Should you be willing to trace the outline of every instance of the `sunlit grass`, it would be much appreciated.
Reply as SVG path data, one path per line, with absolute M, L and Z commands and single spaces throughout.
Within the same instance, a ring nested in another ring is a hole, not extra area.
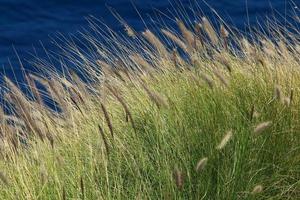
M 6 96 L 13 114 L 1 113 L 1 146 L 0 177 L 2 184 L 0 191 L 0 199 L 297 199 L 300 195 L 300 109 L 300 99 L 298 94 L 300 81 L 299 64 L 299 43 L 295 34 L 287 40 L 280 34 L 273 34 L 272 39 L 266 39 L 256 42 L 236 36 L 223 25 L 219 34 L 205 17 L 195 27 L 195 31 L 186 27 L 183 21 L 177 21 L 181 34 L 163 31 L 170 47 L 149 30 L 138 36 L 126 23 L 125 28 L 130 31 L 129 38 L 100 30 L 95 31 L 109 42 L 106 46 L 95 38 L 87 36 L 85 42 L 91 46 L 87 52 L 71 44 L 62 48 L 66 57 L 80 70 L 82 79 L 89 79 L 84 81 L 71 71 L 62 75 L 49 71 L 48 76 L 27 75 L 27 80 L 31 97 L 24 95 L 10 80 L 6 79 L 8 90 Z M 51 97 L 57 104 L 57 110 L 46 106 L 44 95 Z M 38 89 L 37 83 L 43 86 L 43 90 Z M 175 46 L 181 50 L 172 50 Z

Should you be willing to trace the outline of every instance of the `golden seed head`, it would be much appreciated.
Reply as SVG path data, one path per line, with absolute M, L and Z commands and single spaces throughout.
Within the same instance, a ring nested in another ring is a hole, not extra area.
M 199 161 L 196 166 L 195 170 L 198 172 L 203 170 L 207 164 L 208 159 L 209 158 L 205 157 L 200 160 Z
M 263 190 L 263 186 L 261 185 L 256 185 L 253 189 L 251 193 L 253 194 L 257 194 L 262 192 Z
M 220 145 L 217 145 L 216 149 L 221 150 L 222 150 L 231 139 L 233 135 L 233 133 L 231 130 L 227 132 L 219 144 Z
M 254 129 L 254 134 L 257 135 L 258 135 L 268 128 L 272 125 L 272 122 L 270 121 L 265 121 L 267 122 L 263 122 L 257 125 Z

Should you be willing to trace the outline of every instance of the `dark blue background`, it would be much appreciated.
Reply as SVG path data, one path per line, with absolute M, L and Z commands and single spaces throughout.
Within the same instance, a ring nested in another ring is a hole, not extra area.
M 132 1 L 140 13 L 147 24 L 150 20 L 149 16 L 155 16 L 155 8 L 164 12 L 168 10 L 173 10 L 172 5 L 175 7 L 177 1 L 171 0 L 77 0 L 0 0 L 0 72 L 11 76 L 13 70 L 18 75 L 20 74 L 18 61 L 13 48 L 14 47 L 23 61 L 26 68 L 30 70 L 30 66 L 23 60 L 30 59 L 29 53 L 33 53 L 33 46 L 39 55 L 43 50 L 39 42 L 42 42 L 46 49 L 56 51 L 55 47 L 52 43 L 50 37 L 55 38 L 60 33 L 67 35 L 75 34 L 83 28 L 87 28 L 88 24 L 85 17 L 91 15 L 103 20 L 116 30 L 122 30 L 120 25 L 109 11 L 108 7 L 112 7 L 132 26 L 138 30 L 142 30 L 144 26 L 133 6 Z M 290 14 L 295 10 L 298 11 L 296 5 L 299 0 L 292 1 L 278 0 L 207 0 L 207 3 L 217 11 L 228 23 L 236 26 L 242 30 L 247 22 L 247 12 L 249 16 L 249 22 L 253 24 L 267 16 L 277 15 L 276 12 L 281 13 L 284 17 Z M 181 0 L 181 4 L 187 8 L 196 5 L 208 16 L 212 16 L 212 12 L 203 0 Z

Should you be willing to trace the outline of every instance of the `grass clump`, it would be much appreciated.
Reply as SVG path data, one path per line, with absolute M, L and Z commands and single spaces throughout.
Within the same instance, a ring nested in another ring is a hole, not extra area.
M 149 30 L 139 34 L 126 24 L 125 28 L 132 34 L 127 37 L 118 34 L 109 29 L 105 32 L 94 24 L 95 34 L 104 38 L 107 43 L 102 43 L 94 37 L 87 36 L 85 42 L 90 49 L 84 51 L 72 43 L 63 47 L 65 58 L 80 69 L 80 77 L 73 72 L 68 71 L 62 75 L 51 71 L 51 64 L 46 64 L 49 70 L 42 76 L 27 74 L 29 96 L 24 94 L 12 81 L 6 78 L 6 104 L 12 111 L 8 114 L 1 110 L 1 143 L 0 178 L 1 182 L 0 195 L 1 199 L 297 199 L 300 195 L 300 120 L 300 98 L 297 94 L 300 82 L 298 40 L 297 35 L 289 36 L 288 41 L 280 34 L 280 30 L 269 39 L 260 39 L 260 34 L 254 35 L 258 40 L 249 41 L 244 37 L 234 34 L 232 30 L 222 24 L 220 33 L 212 26 L 207 18 L 198 19 L 193 31 L 182 20 L 176 20 L 181 34 L 164 27 L 161 32 L 167 37 L 163 39 Z M 47 98 L 55 102 L 55 106 L 47 106 Z M 36 65 L 43 66 L 43 62 L 36 61 Z

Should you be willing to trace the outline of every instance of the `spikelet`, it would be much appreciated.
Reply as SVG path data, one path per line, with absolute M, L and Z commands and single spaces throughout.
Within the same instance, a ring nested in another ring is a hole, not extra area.
M 114 138 L 113 126 L 111 121 L 107 110 L 103 103 L 101 103 L 101 108 L 103 112 L 105 120 L 106 120 L 108 126 L 112 137 Z
M 261 185 L 256 185 L 253 189 L 251 193 L 252 194 L 254 195 L 262 192 L 263 190 L 263 186 Z
M 282 103 L 284 103 L 284 95 L 282 93 L 281 89 L 279 85 L 275 85 L 274 90 L 274 99 L 276 99 L 280 101 Z
M 147 71 L 145 72 L 152 73 L 150 72 L 154 69 L 153 68 L 140 54 L 136 53 L 134 54 L 129 56 L 132 61 L 137 65 L 139 66 L 137 67 L 143 67 L 138 69 L 141 71 L 142 72 Z
M 18 114 L 20 114 L 25 122 L 27 129 L 31 130 L 32 132 L 37 134 L 42 141 L 43 141 L 44 137 L 44 135 L 42 131 L 39 127 L 39 126 L 36 122 L 32 117 L 30 111 L 31 106 L 27 99 L 26 98 L 19 89 L 15 86 L 13 82 L 12 82 L 6 77 L 3 78 L 10 89 L 11 90 L 10 94 L 7 94 L 7 96 L 12 103 L 14 103 L 18 110 Z
M 30 105 L 28 101 L 21 91 L 20 90 L 11 80 L 6 77 L 4 77 L 4 79 L 8 87 L 11 91 L 12 96 L 16 101 L 17 105 L 18 104 L 25 109 L 29 107 L 30 107 Z
M 78 75 L 76 72 L 72 71 L 70 71 L 70 75 L 71 75 L 72 82 L 74 82 L 74 84 L 71 84 L 71 86 L 74 90 L 75 88 L 75 86 L 73 85 L 76 85 L 76 88 L 79 88 L 75 90 L 78 92 L 76 92 L 78 95 L 83 96 L 86 98 L 88 98 L 90 96 L 88 92 L 85 84 L 82 80 Z M 83 98 L 82 99 L 84 102 Z
M 126 117 L 128 117 L 131 122 L 132 127 L 136 133 L 136 129 L 134 121 L 131 113 L 126 103 L 125 104 L 125 100 L 121 97 L 122 96 L 117 93 L 119 92 L 116 92 L 116 89 L 114 89 L 107 85 L 107 87 L 110 91 L 113 94 L 123 107 L 125 111 L 126 115 Z
M 213 27 L 206 17 L 202 17 L 202 23 L 204 31 L 206 32 L 209 38 L 213 45 L 218 45 L 219 41 L 217 34 L 214 29 Z
M 188 47 L 188 49 L 190 52 L 191 53 L 193 49 L 194 40 L 195 38 L 193 33 L 189 30 L 187 28 L 181 20 L 177 20 L 177 24 L 185 40 Z
M 136 33 L 133 29 L 133 28 L 129 26 L 129 25 L 125 23 L 124 25 L 124 29 L 127 34 L 129 37 L 136 38 Z
M 43 105 L 43 102 L 40 94 L 37 88 L 35 83 L 34 82 L 31 77 L 26 74 L 25 73 L 25 78 L 30 88 L 30 90 L 31 90 L 39 105 Z
M 197 171 L 195 172 L 200 172 L 201 171 L 206 167 L 208 160 L 208 159 L 209 158 L 205 157 L 200 160 L 199 161 L 196 166 L 195 170 Z
M 77 110 L 79 110 L 82 115 L 85 116 L 83 111 L 80 106 L 76 97 L 72 91 L 70 91 L 70 99 L 75 106 Z
M 106 63 L 105 61 L 99 60 L 96 61 L 97 65 L 101 67 L 101 72 L 103 76 L 104 80 L 102 81 L 104 82 L 108 80 L 113 79 L 118 80 L 118 79 L 124 82 L 126 82 L 122 75 L 121 75 L 120 71 L 122 71 L 123 63 L 120 59 L 119 59 L 115 61 L 115 67 L 112 66 Z
M 289 55 L 289 51 L 285 43 L 283 42 L 285 41 L 280 40 L 277 44 L 279 48 L 279 50 L 282 56 L 286 59 L 287 59 Z
M 194 29 L 195 33 L 196 40 L 195 38 L 196 45 L 196 49 L 199 47 L 197 46 L 203 47 L 204 43 L 203 36 L 201 32 L 202 28 L 202 25 L 199 23 L 195 23 Z
M 265 39 L 262 39 L 261 42 L 263 46 L 262 49 L 264 53 L 271 57 L 275 57 L 277 54 L 276 52 L 276 48 L 273 42 L 268 39 L 269 40 Z
M 183 187 L 184 182 L 184 178 L 183 174 L 179 169 L 175 169 L 173 173 L 173 178 L 174 176 L 175 183 L 178 189 L 181 190 Z
M 85 103 L 85 99 L 84 98 L 82 93 L 81 95 L 81 92 L 79 88 L 78 88 L 74 85 L 72 85 L 69 89 L 73 96 L 75 96 L 76 99 L 79 100 L 80 103 L 83 104 Z
M 152 44 L 152 45 L 163 58 L 168 58 L 169 56 L 169 54 L 166 48 L 162 42 L 149 30 L 148 29 L 142 33 L 143 35 L 150 44 Z
M 111 68 L 111 66 L 104 61 L 100 60 L 96 60 L 97 65 L 101 67 L 101 71 L 104 76 L 106 76 L 106 78 L 107 78 L 113 74 Z
M 217 146 L 216 149 L 218 150 L 222 150 L 231 139 L 233 135 L 233 134 L 231 130 L 227 132 L 224 136 L 221 141 Z
M 224 85 L 224 86 L 228 87 L 229 83 L 228 81 L 219 70 L 216 69 L 213 71 L 215 75 Z
M 103 128 L 99 125 L 98 126 L 99 132 L 104 144 L 104 145 L 107 155 L 109 155 L 110 151 L 107 139 L 106 138 Z
M 220 33 L 222 38 L 228 38 L 229 37 L 229 33 L 224 26 L 225 25 L 221 25 L 220 29 Z
M 263 122 L 259 124 L 255 127 L 253 132 L 254 132 L 255 135 L 258 135 L 268 128 L 272 125 L 272 122 L 270 121 L 265 121 L 267 122 Z
M 172 61 L 174 62 L 174 66 L 177 68 L 180 68 L 182 66 L 187 66 L 187 63 L 183 60 L 179 54 L 176 49 L 173 49 L 172 54 Z
M 220 30 L 220 34 L 223 40 L 224 46 L 227 51 L 229 49 L 228 45 L 228 41 L 229 33 L 224 26 L 225 25 L 221 25 Z
M 52 78 L 49 80 L 48 81 L 48 86 L 49 84 L 48 90 L 51 94 L 51 97 L 59 103 L 59 105 L 64 112 L 67 113 L 68 113 L 69 110 L 67 104 L 66 100 L 62 97 L 64 92 L 64 90 L 61 84 L 56 80 Z
M 187 53 L 188 53 L 188 48 L 184 42 L 178 37 L 174 34 L 167 30 L 163 29 L 161 30 L 164 35 L 165 35 L 176 44 L 184 51 Z
M 241 40 L 241 47 L 245 55 L 248 56 L 254 55 L 254 48 L 247 39 L 243 37 Z

